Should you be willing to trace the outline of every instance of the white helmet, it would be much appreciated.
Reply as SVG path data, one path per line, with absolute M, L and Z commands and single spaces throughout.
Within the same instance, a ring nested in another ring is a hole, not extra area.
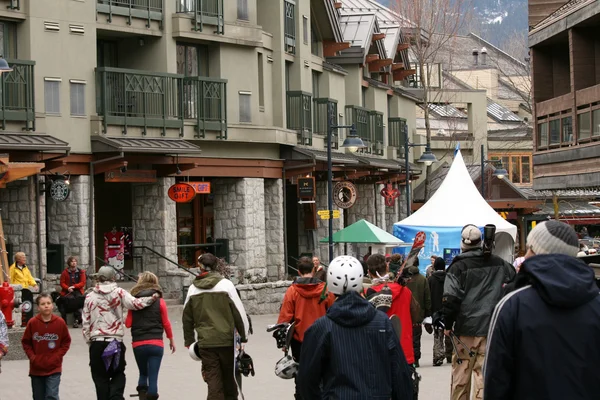
M 194 342 L 191 346 L 189 346 L 188 352 L 191 358 L 195 361 L 201 361 L 198 351 L 198 345 L 197 347 L 198 342 Z
M 340 295 L 350 291 L 362 292 L 363 274 L 363 268 L 360 262 L 355 257 L 343 255 L 345 256 L 339 256 L 332 260 L 327 271 L 327 287 L 329 292 Z
M 292 379 L 295 377 L 298 370 L 298 363 L 290 355 L 286 355 L 277 362 L 275 368 L 275 374 L 279 377 L 283 379 Z

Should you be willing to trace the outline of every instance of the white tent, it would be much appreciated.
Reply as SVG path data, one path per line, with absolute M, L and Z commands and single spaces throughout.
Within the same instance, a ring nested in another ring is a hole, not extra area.
M 453 227 L 460 228 L 467 224 L 472 224 L 482 228 L 487 224 L 495 224 L 497 232 L 506 232 L 516 241 L 517 227 L 502 218 L 483 198 L 473 182 L 467 169 L 460 151 L 457 151 L 453 162 L 443 182 L 433 196 L 417 211 L 407 218 L 395 224 L 403 226 Z

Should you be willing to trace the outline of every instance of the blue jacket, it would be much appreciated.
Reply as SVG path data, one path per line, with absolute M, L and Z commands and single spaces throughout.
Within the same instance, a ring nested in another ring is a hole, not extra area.
M 386 314 L 375 309 L 370 303 L 355 292 L 351 292 L 338 298 L 324 317 L 319 318 L 305 333 L 297 379 L 301 397 L 306 400 L 360 400 L 375 399 L 412 400 L 412 385 L 409 368 L 401 348 L 399 339 Z M 320 391 L 320 383 L 323 387 L 323 392 Z
M 600 398 L 600 380 L 597 375 L 600 362 L 600 298 L 598 288 L 595 283 L 593 269 L 577 258 L 562 255 L 552 254 L 535 256 L 525 261 L 516 279 L 516 290 L 503 298 L 496 308 L 491 321 L 484 371 L 484 399 L 489 400 L 542 400 L 591 400 Z

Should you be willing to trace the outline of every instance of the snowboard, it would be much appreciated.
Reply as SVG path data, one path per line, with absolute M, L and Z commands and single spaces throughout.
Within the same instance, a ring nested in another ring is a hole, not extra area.
M 28 289 L 23 288 L 21 292 L 21 298 L 22 302 L 21 306 L 22 320 L 22 327 L 25 327 L 30 319 L 34 317 L 33 302 L 34 298 L 33 293 Z
M 411 249 L 398 272 L 397 280 L 401 276 L 403 271 L 405 267 L 413 266 L 417 257 L 420 252 L 424 247 L 426 239 L 426 233 L 420 230 L 416 235 Z
M 393 316 L 389 317 L 391 323 L 393 327 L 395 332 L 397 334 L 399 341 L 401 337 L 401 331 L 402 329 L 400 320 L 398 316 L 396 315 L 391 315 Z

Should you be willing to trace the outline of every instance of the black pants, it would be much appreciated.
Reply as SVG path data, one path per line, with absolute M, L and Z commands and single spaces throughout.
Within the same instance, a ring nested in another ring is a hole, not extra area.
M 92 341 L 89 348 L 91 373 L 96 388 L 97 400 L 123 400 L 126 381 L 125 372 L 126 361 L 125 360 L 125 345 L 121 342 L 121 352 L 119 362 L 114 370 L 112 364 L 107 372 L 102 357 L 103 352 L 110 342 L 100 341 Z
M 422 325 L 420 324 L 417 324 L 413 325 L 413 345 L 415 362 L 419 361 L 421 357 L 421 343 L 422 329 Z
M 208 387 L 208 393 L 207 400 L 238 400 L 238 392 L 234 372 L 234 349 L 232 345 L 231 347 L 208 348 L 199 348 L 198 351 L 202 364 L 202 376 Z
M 302 346 L 302 342 L 295 340 L 297 339 L 292 339 L 290 345 L 293 359 L 297 362 L 299 363 L 300 359 L 301 350 Z M 294 378 L 296 388 L 295 389 L 295 399 L 301 399 L 301 397 L 299 393 L 297 381 L 297 377 Z

